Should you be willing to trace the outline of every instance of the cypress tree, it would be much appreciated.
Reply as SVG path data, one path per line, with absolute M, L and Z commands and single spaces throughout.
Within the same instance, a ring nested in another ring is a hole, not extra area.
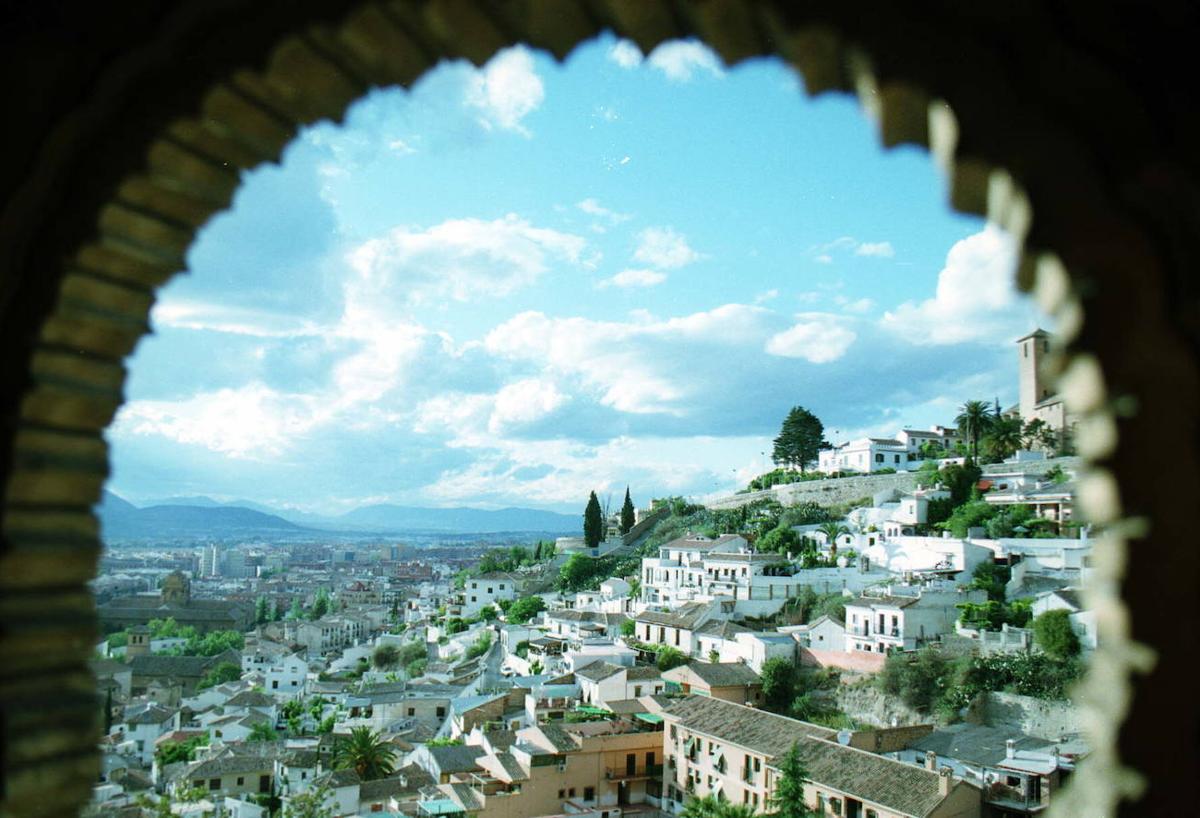
M 635 509 L 631 499 L 629 487 L 627 486 L 624 502 L 621 511 L 620 532 L 625 535 L 635 525 Z
M 590 548 L 596 547 L 604 538 L 604 521 L 600 505 L 596 494 L 592 490 L 584 513 L 583 528 L 585 544 Z

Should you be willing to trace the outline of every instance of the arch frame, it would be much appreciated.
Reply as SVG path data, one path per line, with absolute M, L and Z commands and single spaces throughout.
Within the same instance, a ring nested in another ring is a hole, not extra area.
M 563 59 L 580 43 L 608 29 L 648 51 L 665 39 L 698 36 L 730 63 L 776 53 L 801 71 L 808 93 L 856 92 L 885 144 L 925 144 L 946 173 L 953 208 L 990 217 L 1022 241 L 1018 279 L 1059 322 L 1063 344 L 1054 361 L 1067 402 L 1082 418 L 1078 445 L 1089 462 L 1078 502 L 1110 532 L 1097 551 L 1095 602 L 1104 640 L 1083 694 L 1096 752 L 1060 814 L 1159 814 L 1191 794 L 1173 771 L 1196 767 L 1197 708 L 1186 680 L 1196 636 L 1172 633 L 1158 617 L 1194 618 L 1196 555 L 1176 546 L 1192 533 L 1186 513 L 1200 488 L 1196 433 L 1200 324 L 1195 277 L 1200 219 L 1195 105 L 1164 81 L 1170 54 L 1197 31 L 1195 12 L 1179 2 L 1156 5 L 1157 20 L 1130 20 L 1119 5 L 1019 3 L 1000 12 L 957 3 L 813 3 L 658 0 L 449 0 L 336 3 L 187 0 L 164 9 L 150 3 L 100 11 L 69 1 L 60 16 L 31 14 L 5 36 L 25 39 L 5 57 L 11 75 L 29 78 L 17 95 L 27 120 L 0 183 L 6 204 L 0 216 L 0 417 L 0 481 L 5 487 L 0 546 L 0 689 L 1 815 L 69 814 L 88 797 L 96 768 L 96 705 L 87 661 L 97 633 L 88 583 L 101 550 L 92 507 L 109 469 L 102 433 L 121 403 L 125 357 L 144 334 L 155 289 L 182 268 L 195 230 L 232 201 L 242 169 L 277 160 L 300 126 L 325 118 L 336 119 L 370 86 L 410 84 L 442 58 L 483 63 L 500 48 L 523 41 Z M 84 32 L 102 35 L 91 48 L 78 46 Z M 1163 429 L 1174 434 L 1170 462 L 1163 448 Z M 1170 468 L 1170 481 L 1147 479 Z

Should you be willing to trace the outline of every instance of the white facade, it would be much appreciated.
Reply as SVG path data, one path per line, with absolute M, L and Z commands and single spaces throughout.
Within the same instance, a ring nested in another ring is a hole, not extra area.
M 839 471 L 869 473 L 885 468 L 890 468 L 900 471 L 908 470 L 909 461 L 909 448 L 899 440 L 888 438 L 859 438 L 819 452 L 818 459 L 818 469 L 826 473 Z
M 961 603 L 983 603 L 987 600 L 986 592 L 979 590 L 965 590 L 946 583 L 924 586 L 887 586 L 884 594 L 861 597 L 846 603 L 845 650 L 886 653 L 894 649 L 913 650 L 942 635 L 954 633 L 960 612 L 956 606 Z
M 501 600 L 510 601 L 516 598 L 515 580 L 511 577 L 499 574 L 489 574 L 470 578 L 465 583 L 463 594 L 463 616 L 472 616 L 478 613 L 483 608 L 494 604 Z

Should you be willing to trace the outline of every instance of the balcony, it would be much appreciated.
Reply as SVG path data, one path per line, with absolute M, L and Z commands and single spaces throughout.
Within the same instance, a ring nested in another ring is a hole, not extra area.
M 1004 784 L 1000 782 L 994 782 L 988 786 L 985 792 L 985 799 L 988 803 L 1008 809 L 1019 809 L 1026 812 L 1033 812 L 1040 811 L 1048 807 L 1048 803 L 1037 798 L 1028 796 L 1021 787 Z
M 632 770 L 626 766 L 618 767 L 611 767 L 606 769 L 606 780 L 613 781 L 626 781 L 661 778 L 664 767 L 660 764 L 635 766 Z

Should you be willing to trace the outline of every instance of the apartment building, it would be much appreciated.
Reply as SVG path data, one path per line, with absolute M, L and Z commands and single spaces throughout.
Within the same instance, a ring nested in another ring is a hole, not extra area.
M 534 725 L 517 731 L 513 743 L 505 749 L 476 747 L 478 754 L 474 761 L 483 771 L 449 774 L 449 781 L 438 785 L 436 793 L 428 792 L 418 804 L 419 816 L 438 816 L 460 811 L 476 818 L 522 818 L 568 814 L 618 815 L 628 805 L 658 805 L 662 771 L 662 747 L 661 726 L 634 717 L 618 717 L 604 721 Z
M 981 811 L 980 790 L 954 777 L 948 769 L 934 772 L 880 756 L 863 748 L 877 749 L 888 746 L 875 731 L 836 732 L 822 727 L 715 698 L 693 695 L 664 707 L 663 754 L 665 758 L 663 810 L 678 814 L 691 798 L 708 796 L 748 806 L 758 812 L 768 812 L 779 777 L 779 761 L 796 745 L 808 775 L 804 803 L 820 815 L 855 818 L 979 818 Z

